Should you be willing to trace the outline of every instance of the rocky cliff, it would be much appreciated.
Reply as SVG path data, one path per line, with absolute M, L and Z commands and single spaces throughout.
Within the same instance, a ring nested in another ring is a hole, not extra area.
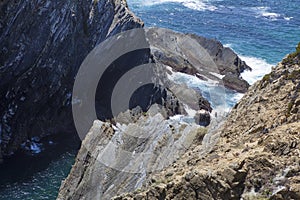
M 125 117 L 129 121 L 125 123 L 120 121 L 117 125 L 96 121 L 84 141 L 75 163 L 69 176 L 62 184 L 58 199 L 113 199 L 117 200 L 134 199 L 228 199 L 300 199 L 299 185 L 300 169 L 300 151 L 299 147 L 300 131 L 299 114 L 300 98 L 299 94 L 300 82 L 300 52 L 290 55 L 275 67 L 270 74 L 265 75 L 263 79 L 255 83 L 233 109 L 221 128 L 214 131 L 213 124 L 204 129 L 191 122 L 188 118 L 164 118 L 164 108 L 154 104 L 147 113 L 141 113 L 133 118 Z M 127 115 L 122 115 L 120 119 Z
M 203 154 L 203 148 L 207 147 L 204 142 L 190 149 L 184 156 L 162 171 L 151 175 L 142 188 L 134 192 L 113 198 L 114 200 L 133 199 L 243 199 L 249 200 L 256 199 L 278 199 L 282 200 L 289 199 L 300 199 L 300 111 L 300 42 L 297 51 L 291 54 L 275 67 L 270 74 L 265 75 L 263 79 L 255 83 L 246 94 L 236 105 L 221 129 L 214 133 L 215 138 L 219 138 L 218 142 L 208 154 Z
M 88 1 L 84 0 L 76 1 L 41 0 L 33 1 L 18 0 L 16 1 L 0 1 L 0 8 L 0 100 L 0 155 L 8 156 L 20 148 L 20 144 L 27 142 L 30 146 L 31 138 L 35 136 L 42 137 L 48 134 L 55 134 L 68 131 L 74 133 L 71 111 L 71 93 L 76 73 L 84 58 L 96 45 L 104 40 L 108 35 L 112 35 L 128 29 L 142 27 L 143 23 L 128 10 L 126 2 L 122 0 L 108 1 L 104 0 L 98 1 Z
M 51 134 L 59 134 L 67 132 L 75 133 L 72 117 L 71 108 L 72 89 L 74 82 L 74 78 L 82 61 L 93 48 L 108 37 L 129 29 L 143 27 L 143 22 L 137 18 L 128 10 L 126 2 L 122 0 L 108 1 L 48 1 L 20 1 L 1 1 L 0 8 L 0 41 L 1 45 L 0 62 L 0 157 L 12 155 L 15 151 L 21 148 L 29 149 L 34 138 L 41 137 Z M 133 60 L 155 63 L 158 70 L 157 76 L 162 80 L 165 87 L 156 93 L 165 95 L 157 97 L 157 102 L 164 106 L 167 117 L 176 114 L 186 114 L 190 108 L 196 112 L 195 118 L 198 124 L 207 126 L 210 122 L 211 105 L 199 93 L 192 89 L 168 79 L 171 70 L 182 72 L 197 76 L 204 80 L 213 79 L 219 84 L 238 91 L 246 91 L 249 85 L 239 76 L 244 69 L 250 69 L 245 63 L 241 61 L 233 51 L 222 46 L 219 42 L 192 35 L 182 34 L 160 29 L 149 29 L 146 34 L 151 49 L 135 54 Z M 104 120 L 113 117 L 106 114 L 107 104 L 97 109 L 100 119 Z M 151 105 L 147 103 L 143 108 L 144 113 Z
M 189 73 L 215 82 L 216 86 L 223 86 L 219 69 L 227 65 L 235 71 L 227 74 L 235 74 L 238 81 L 244 82 L 239 76 L 238 66 L 235 59 L 242 63 L 232 50 L 224 49 L 215 41 L 210 45 L 210 40 L 203 44 L 194 39 L 198 37 L 179 33 L 164 29 L 151 28 L 146 30 L 146 37 L 150 44 L 150 49 L 153 54 L 152 60 L 155 64 L 156 75 L 163 84 L 166 95 L 162 104 L 154 104 L 146 111 L 139 107 L 124 112 L 115 117 L 112 123 L 96 121 L 85 138 L 76 159 L 76 162 L 67 178 L 62 184 L 58 199 L 108 199 L 117 194 L 134 190 L 140 188 L 152 172 L 161 170 L 175 161 L 192 145 L 199 144 L 208 130 L 198 124 L 207 126 L 210 122 L 210 114 L 212 110 L 210 103 L 201 96 L 198 91 L 183 84 L 178 84 L 171 79 L 169 75 L 180 69 L 182 62 L 189 63 L 189 68 L 195 73 Z M 225 50 L 233 53 L 227 57 L 227 62 L 221 61 L 216 61 L 217 54 L 208 54 L 214 47 L 221 54 Z M 170 56 L 166 58 L 156 55 L 157 50 Z

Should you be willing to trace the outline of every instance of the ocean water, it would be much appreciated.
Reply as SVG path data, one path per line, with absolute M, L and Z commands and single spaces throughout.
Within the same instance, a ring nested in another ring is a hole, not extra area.
M 287 1 L 279 0 L 256 0 L 252 1 L 244 0 L 127 0 L 130 8 L 134 13 L 144 21 L 146 27 L 150 27 L 154 26 L 168 28 L 181 32 L 188 33 L 193 33 L 219 40 L 226 46 L 231 47 L 254 70 L 251 72 L 245 72 L 242 76 L 251 84 L 270 71 L 271 67 L 275 65 L 286 55 L 294 50 L 297 43 L 300 42 L 300 0 L 291 0 Z M 11 200 L 21 199 L 26 200 L 55 199 L 61 182 L 67 175 L 74 161 L 77 145 L 67 146 L 63 144 L 58 144 L 50 142 L 40 154 L 24 156 L 23 154 L 9 161 L 9 163 L 0 169 L 0 199 Z M 188 82 L 189 85 L 193 87 L 201 86 L 202 88 L 207 87 L 201 81 L 183 76 L 174 76 L 179 81 Z M 226 94 L 230 96 L 225 98 L 230 108 L 241 96 L 240 94 L 232 93 L 226 90 Z M 209 90 L 201 89 L 205 96 L 209 96 Z M 72 143 L 71 140 L 66 143 Z
M 252 83 L 270 71 L 271 67 L 280 61 L 289 53 L 295 50 L 295 46 L 300 42 L 300 0 L 294 0 L 285 1 L 281 0 L 256 0 L 252 1 L 244 0 L 147 0 L 143 1 L 139 0 L 128 0 L 129 7 L 134 13 L 144 21 L 146 27 L 150 27 L 154 26 L 168 28 L 185 33 L 193 33 L 221 41 L 224 45 L 232 48 L 247 64 L 253 68 L 252 73 L 246 73 L 242 76 L 249 82 Z
M 72 137 L 65 134 L 59 134 L 61 135 L 52 136 L 39 140 L 29 146 L 30 147 L 29 151 L 22 151 L 16 152 L 14 156 L 8 159 L 2 164 L 0 166 L 0 200 L 42 200 L 47 199 L 51 200 L 56 199 L 61 182 L 68 174 L 71 168 L 80 145 L 79 140 L 76 136 Z

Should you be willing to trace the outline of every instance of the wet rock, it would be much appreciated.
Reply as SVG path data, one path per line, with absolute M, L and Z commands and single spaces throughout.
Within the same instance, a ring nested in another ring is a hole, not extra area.
M 210 113 L 204 110 L 201 110 L 197 112 L 194 118 L 196 123 L 202 126 L 208 126 L 210 123 Z
M 241 92 L 246 92 L 249 87 L 249 84 L 241 78 L 240 74 L 246 70 L 251 70 L 251 68 L 244 62 L 229 48 L 225 47 L 218 41 L 191 34 L 184 34 L 165 29 L 151 28 L 147 30 L 147 37 L 151 46 L 151 50 L 154 56 L 155 60 L 165 65 L 170 67 L 175 71 L 198 76 L 205 80 L 210 79 L 220 81 L 225 87 Z

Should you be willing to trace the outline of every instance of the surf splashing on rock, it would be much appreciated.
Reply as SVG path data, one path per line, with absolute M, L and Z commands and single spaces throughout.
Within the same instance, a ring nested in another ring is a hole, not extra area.
M 173 81 L 177 83 L 182 84 L 183 83 L 188 85 L 188 87 L 194 88 L 198 90 L 201 94 L 205 98 L 210 102 L 213 109 L 213 110 L 217 110 L 221 111 L 222 110 L 228 113 L 230 110 L 235 104 L 243 95 L 243 94 L 224 88 L 221 86 L 219 86 L 217 82 L 209 79 L 206 81 L 202 80 L 195 76 L 186 74 L 179 72 L 173 72 L 168 78 Z M 219 101 L 221 100 L 217 97 L 221 94 L 224 94 L 219 90 L 223 90 L 221 89 L 225 90 L 225 102 Z
M 267 62 L 263 59 L 254 57 L 247 56 L 243 56 L 239 55 L 239 57 L 249 65 L 252 69 L 252 71 L 246 71 L 241 74 L 243 78 L 244 79 L 251 85 L 255 83 L 256 81 L 260 79 L 266 74 L 270 73 L 273 65 Z

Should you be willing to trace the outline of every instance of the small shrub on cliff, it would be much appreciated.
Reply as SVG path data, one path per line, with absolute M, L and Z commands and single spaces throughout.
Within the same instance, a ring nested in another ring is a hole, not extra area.
M 287 58 L 286 57 L 283 61 L 283 64 L 300 64 L 300 42 L 299 42 L 296 48 L 296 51 L 288 55 Z
M 300 70 L 294 70 L 293 72 L 288 75 L 288 79 L 294 80 L 299 79 L 300 79 Z
M 271 74 L 267 74 L 263 77 L 262 81 L 263 79 L 263 82 L 269 81 L 271 76 Z
M 300 42 L 299 42 L 297 47 L 296 48 L 296 53 L 299 54 L 300 54 Z

